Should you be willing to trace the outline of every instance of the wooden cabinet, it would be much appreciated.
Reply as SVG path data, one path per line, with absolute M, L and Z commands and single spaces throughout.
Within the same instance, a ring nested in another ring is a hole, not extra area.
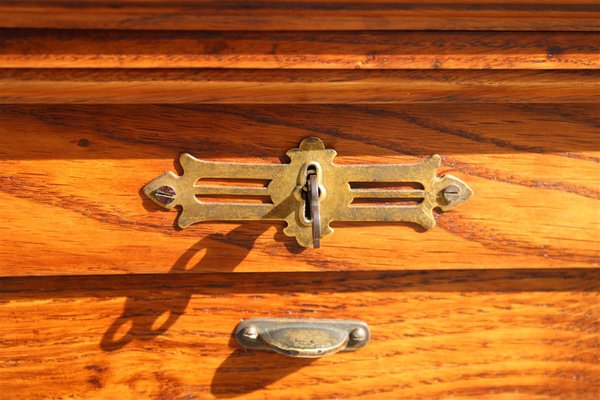
M 0 398 L 62 399 L 347 398 L 402 399 L 596 399 L 600 392 L 599 342 L 600 174 L 598 5 L 593 1 L 375 1 L 232 1 L 8 1 L 0 4 L 0 284 Z M 455 210 L 435 213 L 436 226 L 429 230 L 401 222 L 334 222 L 335 233 L 323 238 L 320 249 L 305 248 L 283 233 L 283 221 L 205 222 L 181 230 L 174 226 L 177 212 L 161 210 L 142 193 L 143 186 L 165 171 L 183 172 L 176 159 L 185 151 L 202 160 L 264 164 L 288 163 L 286 151 L 314 135 L 336 152 L 339 165 L 416 163 L 436 153 L 443 157 L 438 173 L 455 175 L 473 188 L 474 196 Z M 360 350 L 309 360 L 244 349 L 231 336 L 239 320 L 256 317 L 357 319 L 369 323 L 372 341 Z

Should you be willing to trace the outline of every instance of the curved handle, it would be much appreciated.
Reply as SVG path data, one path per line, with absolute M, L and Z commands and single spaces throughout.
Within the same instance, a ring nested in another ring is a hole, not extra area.
M 342 351 L 355 350 L 366 345 L 370 336 L 367 324 L 361 321 L 354 321 L 323 319 L 250 319 L 241 322 L 236 328 L 234 335 L 237 341 L 244 347 L 261 350 L 271 350 L 291 357 L 310 358 L 316 358 Z

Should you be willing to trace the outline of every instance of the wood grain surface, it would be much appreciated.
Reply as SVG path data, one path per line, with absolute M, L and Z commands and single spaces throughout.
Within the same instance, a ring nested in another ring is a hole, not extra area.
M 597 400 L 600 393 L 600 180 L 598 0 L 323 0 L 184 0 L 3 0 L 0 4 L 0 384 L 0 399 L 328 399 L 368 399 Z M 318 136 L 338 152 L 337 163 L 411 163 L 436 153 L 444 158 L 439 173 L 452 173 L 473 187 L 475 196 L 456 210 L 436 214 L 437 227 L 429 231 L 405 224 L 335 223 L 336 233 L 322 240 L 322 249 L 304 249 L 282 233 L 283 223 L 203 223 L 184 230 L 174 229 L 176 212 L 161 211 L 140 193 L 144 184 L 167 170 L 181 171 L 175 160 L 184 151 L 206 160 L 264 163 L 286 163 L 285 152 L 309 136 Z M 254 317 L 364 319 L 371 327 L 372 341 L 366 348 L 313 361 L 241 349 L 230 336 L 239 320 Z
M 12 69 L 0 69 L 0 104 L 33 104 L 92 103 L 107 104 L 155 103 L 265 104 L 330 104 L 433 103 L 586 103 L 597 104 L 600 100 L 600 75 L 594 70 L 492 70 L 488 71 L 464 70 L 328 70 L 176 69 Z
M 232 274 L 177 276 L 60 277 L 0 278 L 0 318 L 3 332 L 0 341 L 0 399 L 207 399 L 211 398 L 288 399 L 428 399 L 595 400 L 600 389 L 600 308 L 598 270 L 560 270 L 432 271 L 381 273 Z M 340 353 L 317 360 L 290 359 L 274 353 L 242 350 L 230 336 L 240 318 L 277 317 L 364 319 L 370 326 L 373 340 L 364 348 L 354 353 Z
M 600 151 L 597 105 L 487 104 L 449 104 L 443 105 L 375 105 L 371 106 L 331 105 L 246 106 L 238 105 L 73 105 L 1 106 L 0 111 L 0 218 L 5 222 L 0 228 L 0 275 L 57 275 L 84 274 L 299 271 L 403 269 L 598 267 L 600 252 Z M 176 212 L 161 211 L 139 193 L 142 186 L 165 171 L 179 168 L 174 163 L 181 152 L 190 152 L 201 159 L 263 163 L 287 162 L 284 153 L 308 136 L 318 136 L 338 152 L 337 163 L 412 163 L 434 153 L 444 156 L 440 173 L 449 172 L 469 183 L 476 195 L 461 207 L 437 216 L 437 226 L 429 232 L 400 224 L 335 223 L 336 233 L 325 238 L 320 250 L 303 249 L 282 233 L 283 224 L 254 222 L 198 224 L 184 230 L 173 229 Z
M 265 69 L 276 68 L 311 69 L 596 69 L 600 67 L 600 34 L 591 32 L 533 32 L 525 34 L 518 32 L 450 32 L 436 31 L 407 32 L 395 31 L 363 32 L 214 32 L 47 30 L 19 30 L 0 30 L 0 64 L 5 68 L 249 68 Z
M 378 0 L 372 1 L 350 0 L 303 0 L 297 1 L 281 0 L 235 1 L 193 0 L 181 1 L 153 0 L 3 0 L 0 6 L 0 27 L 17 28 L 135 29 L 142 30 L 168 29 L 173 30 L 400 30 L 404 29 L 455 30 L 485 30 L 572 31 L 599 30 L 598 19 L 599 11 L 597 0 L 513 0 L 509 2 L 505 0 Z

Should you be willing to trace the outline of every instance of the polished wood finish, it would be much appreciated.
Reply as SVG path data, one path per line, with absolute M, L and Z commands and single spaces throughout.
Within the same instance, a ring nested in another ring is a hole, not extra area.
M 159 276 L 7 278 L 0 280 L 0 319 L 3 323 L 0 344 L 0 398 L 58 399 L 208 399 L 212 398 L 379 399 L 399 398 L 410 400 L 453 398 L 529 400 L 533 399 L 594 400 L 600 389 L 600 369 L 598 365 L 600 304 L 597 271 L 557 270 L 448 271 L 278 274 L 211 274 L 187 276 Z M 242 350 L 230 336 L 240 319 L 259 316 L 292 317 L 359 318 L 370 324 L 373 341 L 358 352 L 342 353 L 316 360 L 291 359 L 272 353 Z
M 0 275 L 38 275 L 282 271 L 435 269 L 598 267 L 600 259 L 599 183 L 600 165 L 596 105 L 556 105 L 446 104 L 381 106 L 319 105 L 238 106 L 228 105 L 109 105 L 1 106 L 0 111 L 0 218 L 6 222 L 0 229 Z M 324 239 L 320 250 L 303 249 L 282 233 L 283 224 L 263 222 L 202 223 L 180 231 L 173 228 L 176 212 L 164 212 L 139 193 L 144 185 L 165 170 L 173 170 L 179 154 L 186 151 L 206 160 L 269 163 L 286 162 L 285 152 L 310 135 L 320 136 L 328 147 L 338 150 L 338 163 L 412 163 L 434 153 L 443 155 L 441 173 L 449 172 L 466 181 L 475 191 L 474 197 L 460 207 L 437 217 L 437 226 L 429 231 L 401 224 L 335 223 L 336 233 Z
M 597 0 L 513 0 L 509 2 L 505 0 L 377 0 L 373 1 L 351 0 L 269 0 L 239 1 L 190 0 L 184 1 L 146 0 L 3 0 L 0 6 L 0 28 L 46 28 L 167 30 L 254 30 L 258 31 L 285 30 L 499 30 L 548 31 L 597 31 L 599 10 Z
M 212 32 L 45 30 L 0 30 L 0 64 L 5 68 L 243 68 L 269 69 L 274 68 L 299 69 L 588 69 L 600 67 L 598 34 L 589 32 L 533 32 L 525 34 L 518 32 L 404 32 L 400 31 L 354 32 Z
M 600 151 L 598 107 L 600 97 L 598 0 L 253 0 L 4 0 L 0 2 L 0 386 L 0 399 L 51 399 L 186 400 L 224 398 L 273 399 L 358 399 L 597 400 L 600 389 Z M 174 160 L 185 150 L 204 160 L 286 163 L 285 152 L 309 136 L 318 136 L 338 152 L 337 163 L 411 163 L 438 152 L 443 158 L 441 171 L 464 179 L 476 195 L 456 210 L 436 215 L 437 226 L 429 231 L 405 224 L 337 223 L 321 249 L 304 249 L 282 233 L 282 223 L 202 223 L 181 231 L 174 227 L 176 213 L 160 210 L 140 193 L 142 186 L 165 170 L 181 170 Z M 365 320 L 370 326 L 373 340 L 362 350 L 309 361 L 241 349 L 230 336 L 240 319 L 253 317 L 340 318 Z
M 526 70 L 507 71 L 503 70 L 484 71 L 466 70 L 256 70 L 180 69 L 0 69 L 0 104 L 25 104 L 98 103 L 102 104 L 159 103 L 260 104 L 280 104 L 284 103 L 337 104 L 360 103 L 364 104 L 403 103 L 587 103 L 597 104 L 600 100 L 600 76 L 593 70 L 534 71 Z

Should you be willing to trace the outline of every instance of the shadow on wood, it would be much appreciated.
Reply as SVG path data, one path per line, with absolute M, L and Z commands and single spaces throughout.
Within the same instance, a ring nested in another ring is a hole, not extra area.
M 288 358 L 280 354 L 263 351 L 257 351 L 237 349 L 227 357 L 223 363 L 216 370 L 211 383 L 211 392 L 215 397 L 222 398 L 231 398 L 240 396 L 264 388 L 270 384 L 312 363 L 316 359 Z M 237 384 L 233 390 L 230 382 L 236 382 Z M 281 362 L 283 357 L 286 362 Z
M 135 338 L 142 340 L 149 340 L 167 331 L 185 310 L 191 298 L 192 292 L 181 292 L 180 294 L 165 301 L 149 301 L 146 297 L 130 296 L 126 299 L 123 314 L 113 322 L 102 338 L 100 346 L 104 351 L 113 351 L 121 348 Z M 249 235 L 247 229 L 244 225 L 230 231 L 227 235 L 217 234 L 210 235 L 202 239 L 184 253 L 171 268 L 170 273 L 201 271 L 204 263 L 213 264 L 218 260 L 213 259 L 217 255 L 212 244 L 216 241 L 225 242 L 230 248 L 227 258 L 218 257 L 224 271 L 233 271 L 238 264 L 244 259 L 251 250 L 256 238 L 270 226 L 263 224 L 264 230 L 255 231 Z M 204 250 L 205 252 L 200 260 L 196 261 L 195 257 Z

